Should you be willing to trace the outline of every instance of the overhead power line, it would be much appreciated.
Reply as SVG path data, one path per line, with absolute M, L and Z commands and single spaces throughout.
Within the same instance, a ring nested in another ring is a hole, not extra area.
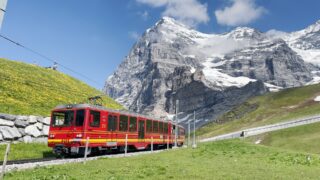
M 39 56 L 46 60 L 57 64 L 67 70 L 84 78 L 92 82 L 93 82 L 98 85 L 102 86 L 104 85 L 100 83 L 83 74 L 76 71 L 71 68 L 68 67 L 60 63 L 55 60 L 52 59 L 47 56 L 32 49 L 21 44 L 16 41 L 12 40 L 12 39 L 5 36 L 1 34 L 0 33 L 0 37 L 22 48 Z

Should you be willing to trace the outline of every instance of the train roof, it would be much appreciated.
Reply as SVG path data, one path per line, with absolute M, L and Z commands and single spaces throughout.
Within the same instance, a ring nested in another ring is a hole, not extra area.
M 169 122 L 174 123 L 172 120 L 166 119 L 157 118 L 150 116 L 142 114 L 138 114 L 138 113 L 121 110 L 116 110 L 108 108 L 101 106 L 89 104 L 67 104 L 65 105 L 59 105 L 54 108 L 54 110 L 63 109 L 80 108 L 92 108 L 96 109 L 103 110 L 114 113 L 120 113 L 125 115 L 134 116 L 139 116 L 147 119 L 151 119 L 165 122 Z

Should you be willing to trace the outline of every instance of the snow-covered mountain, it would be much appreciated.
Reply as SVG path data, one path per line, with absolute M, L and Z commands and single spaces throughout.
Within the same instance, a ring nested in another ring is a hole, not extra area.
M 317 82 L 320 78 L 317 76 L 319 69 L 315 64 L 320 63 L 320 21 L 303 30 L 291 33 L 284 33 L 276 37 L 270 35 L 248 27 L 239 27 L 228 33 L 222 34 L 205 34 L 192 29 L 171 18 L 164 17 L 144 33 L 115 72 L 106 81 L 105 89 L 106 93 L 131 110 L 142 113 L 151 113 L 158 116 L 169 116 L 174 113 L 176 100 L 179 100 L 180 119 L 186 121 L 195 110 L 199 120 L 196 125 L 200 126 L 215 118 L 250 97 L 267 92 L 284 88 L 295 87 Z
M 320 64 L 320 20 L 313 24 L 311 25 L 305 29 L 295 32 L 288 34 L 287 35 L 282 37 L 295 52 L 296 52 L 307 62 L 318 64 Z

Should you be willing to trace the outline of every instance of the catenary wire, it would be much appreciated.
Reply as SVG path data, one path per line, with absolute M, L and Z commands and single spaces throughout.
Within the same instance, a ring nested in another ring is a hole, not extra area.
M 93 82 L 98 85 L 103 86 L 102 84 L 81 73 L 78 72 L 54 60 L 43 54 L 28 47 L 23 45 L 20 43 L 9 38 L 8 37 L 1 34 L 0 33 L 0 37 L 22 48 L 39 56 L 46 60 L 51 62 L 56 63 L 65 69 L 86 79 L 92 82 Z

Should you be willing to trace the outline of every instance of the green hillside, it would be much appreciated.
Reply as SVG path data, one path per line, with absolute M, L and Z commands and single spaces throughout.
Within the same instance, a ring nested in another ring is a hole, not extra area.
M 101 92 L 74 78 L 60 72 L 45 68 L 20 62 L 12 61 L 0 58 L 0 113 L 44 115 L 49 115 L 52 108 L 60 104 L 86 102 L 87 98 L 92 96 L 101 95 Z M 104 105 L 108 107 L 118 109 L 123 107 L 107 96 L 103 96 Z
M 270 93 L 252 98 L 225 114 L 218 118 L 218 123 L 211 123 L 199 129 L 197 133 L 200 138 L 210 137 L 230 132 L 237 131 L 243 129 L 285 121 L 295 118 L 312 115 L 320 113 L 320 103 L 314 101 L 314 98 L 320 94 L 320 84 L 315 84 L 317 85 L 312 85 L 303 87 L 287 89 L 280 91 L 281 92 Z
M 313 123 L 315 124 L 310 124 L 281 130 L 267 133 L 248 138 L 248 141 L 250 141 L 254 143 L 256 142 L 260 142 L 259 144 L 295 151 L 305 152 L 312 153 L 320 154 L 320 123 Z

